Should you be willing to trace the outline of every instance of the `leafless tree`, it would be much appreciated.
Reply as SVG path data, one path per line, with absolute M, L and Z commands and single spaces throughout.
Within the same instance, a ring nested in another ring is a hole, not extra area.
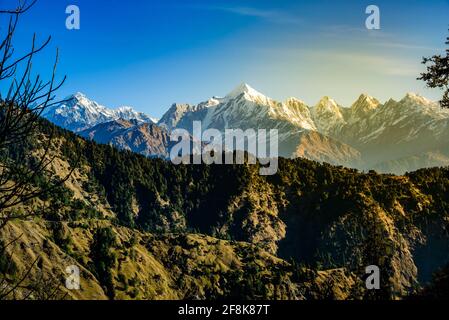
M 12 219 L 23 218 L 38 214 L 35 209 L 28 213 L 16 213 L 13 208 L 47 193 L 58 184 L 62 183 L 68 179 L 72 172 L 62 179 L 58 179 L 44 187 L 35 185 L 35 177 L 48 175 L 48 167 L 55 158 L 49 155 L 52 134 L 45 141 L 45 146 L 39 154 L 29 152 L 18 157 L 11 157 L 11 151 L 14 147 L 22 144 L 38 134 L 37 126 L 41 123 L 40 117 L 45 109 L 62 101 L 56 101 L 55 93 L 65 81 L 65 77 L 60 81 L 55 80 L 56 69 L 58 61 L 58 53 L 57 51 L 51 74 L 50 80 L 44 80 L 38 75 L 34 75 L 32 69 L 33 58 L 50 44 L 51 36 L 39 44 L 34 33 L 29 51 L 22 54 L 16 54 L 13 43 L 18 23 L 21 17 L 32 8 L 37 0 L 17 0 L 17 8 L 0 8 L 0 22 L 4 21 L 8 24 L 6 28 L 0 28 L 0 232 Z M 16 289 L 27 286 L 31 296 L 36 290 L 30 290 L 30 281 L 26 281 L 32 269 L 38 261 L 37 258 L 18 280 L 12 283 L 0 274 L 0 299 L 13 296 Z M 20 237 L 9 243 L 0 245 L 0 254 L 12 261 L 12 250 L 7 251 Z M 41 292 L 40 297 L 54 297 L 54 292 L 47 295 Z
M 35 4 L 36 0 L 29 3 L 25 0 L 18 3 L 18 7 L 12 10 L 0 10 L 0 15 L 7 15 L 9 22 L 6 33 L 2 38 L 0 45 L 0 88 L 7 88 L 5 93 L 0 91 L 0 219 L 0 227 L 13 217 L 5 216 L 6 210 L 39 196 L 49 190 L 33 187 L 34 178 L 38 175 L 44 173 L 46 169 L 53 159 L 47 156 L 50 143 L 47 143 L 43 153 L 31 168 L 24 163 L 19 163 L 8 158 L 8 149 L 14 145 L 18 145 L 35 134 L 39 121 L 39 117 L 45 109 L 59 102 L 55 100 L 55 93 L 65 81 L 65 76 L 62 81 L 55 83 L 55 76 L 58 59 L 58 52 L 54 63 L 50 80 L 44 82 L 39 75 L 33 76 L 32 71 L 32 62 L 35 55 L 41 51 L 49 44 L 51 37 L 40 44 L 36 44 L 36 35 L 33 36 L 29 52 L 19 56 L 15 55 L 13 44 L 14 36 L 20 17 L 30 9 Z

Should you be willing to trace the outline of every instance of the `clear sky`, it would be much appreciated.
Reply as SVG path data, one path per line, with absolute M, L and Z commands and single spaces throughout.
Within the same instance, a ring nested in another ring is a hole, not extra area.
M 61 97 L 79 91 L 110 108 L 127 104 L 158 118 L 174 102 L 198 103 L 214 95 L 225 95 L 241 82 L 245 82 L 274 99 L 281 100 L 294 96 L 313 106 L 325 94 L 347 107 L 362 93 L 367 93 L 383 101 L 391 97 L 399 100 L 406 92 L 413 91 L 435 100 L 439 98 L 440 92 L 429 90 L 416 78 L 423 69 L 420 63 L 421 57 L 443 52 L 449 25 L 449 0 L 373 0 L 369 1 L 341 0 L 302 1 L 262 0 L 233 1 L 147 0 L 38 0 L 35 8 L 23 17 L 16 40 L 17 52 L 23 51 L 29 44 L 34 31 L 40 39 L 53 35 L 52 45 L 35 61 L 35 71 L 47 75 L 56 46 L 60 49 L 59 75 L 67 74 L 68 80 L 60 92 Z M 371 4 L 379 5 L 381 16 L 381 30 L 367 30 L 365 26 L 365 8 Z M 78 5 L 81 12 L 81 30 L 65 29 L 66 7 L 70 4 Z M 1 7 L 15 0 L 0 0 Z

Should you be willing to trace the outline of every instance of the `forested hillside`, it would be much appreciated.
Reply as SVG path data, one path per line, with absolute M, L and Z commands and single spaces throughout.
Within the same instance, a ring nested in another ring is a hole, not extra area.
M 60 278 L 68 262 L 74 262 L 82 268 L 84 277 L 82 291 L 61 291 L 71 298 L 145 298 L 150 299 L 215 298 L 312 299 L 386 299 L 401 298 L 418 292 L 432 278 L 432 274 L 449 263 L 449 168 L 424 169 L 404 176 L 380 175 L 374 172 L 365 173 L 302 159 L 279 159 L 279 172 L 272 176 L 258 176 L 258 165 L 174 165 L 167 161 L 149 158 L 85 140 L 42 119 L 38 137 L 29 139 L 25 145 L 13 145 L 2 156 L 3 161 L 10 159 L 19 162 L 23 153 L 41 153 L 45 144 L 52 143 L 47 157 L 55 157 L 47 173 L 35 177 L 35 186 L 52 184 L 73 170 L 69 179 L 40 197 L 11 210 L 40 213 L 39 217 L 12 221 L 0 232 L 3 244 L 23 234 L 10 250 L 14 257 L 12 266 L 0 260 L 0 270 L 12 279 L 32 261 L 29 257 L 42 256 L 42 262 L 32 268 L 33 279 Z M 378 265 L 381 271 L 381 290 L 364 290 L 365 267 L 369 265 Z

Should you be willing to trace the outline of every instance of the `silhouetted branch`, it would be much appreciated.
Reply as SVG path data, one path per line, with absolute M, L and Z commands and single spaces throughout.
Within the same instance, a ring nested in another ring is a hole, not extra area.
M 14 212 L 14 208 L 49 193 L 69 179 L 76 167 L 75 164 L 67 175 L 59 179 L 50 179 L 52 175 L 49 168 L 57 156 L 51 154 L 53 133 L 39 135 L 38 126 L 42 125 L 40 118 L 45 109 L 60 102 L 56 101 L 55 93 L 65 82 L 66 76 L 60 82 L 56 82 L 56 73 L 59 55 L 57 50 L 51 73 L 50 81 L 43 81 L 40 75 L 33 76 L 32 67 L 34 57 L 45 49 L 51 40 L 51 36 L 38 45 L 34 33 L 29 51 L 18 56 L 14 51 L 13 41 L 20 17 L 34 5 L 36 1 L 18 0 L 18 6 L 14 9 L 0 9 L 0 15 L 9 15 L 7 28 L 0 28 L 5 34 L 0 36 L 0 88 L 5 88 L 6 92 L 0 91 L 0 231 L 13 219 L 23 219 L 38 214 L 33 210 L 28 210 L 26 214 Z M 21 291 L 20 297 L 24 299 L 35 297 L 42 299 L 51 299 L 56 297 L 59 288 L 59 284 L 53 288 L 46 283 L 53 279 L 47 279 L 43 275 L 33 283 L 29 278 L 32 270 L 40 258 L 36 258 L 19 279 L 12 282 L 4 275 L 0 273 L 0 300 L 5 298 L 16 297 L 16 290 Z M 6 246 L 0 249 L 0 254 L 6 254 L 11 262 L 13 252 L 7 253 Z M 7 248 L 16 242 L 18 238 L 7 244 Z M 49 179 L 40 183 L 35 182 L 40 179 Z M 45 141 L 39 141 L 40 137 L 44 137 Z

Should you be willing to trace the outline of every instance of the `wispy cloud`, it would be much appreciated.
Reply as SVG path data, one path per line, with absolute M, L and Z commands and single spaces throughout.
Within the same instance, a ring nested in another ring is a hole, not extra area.
M 388 76 L 413 77 L 417 76 L 422 71 L 418 62 L 392 56 L 382 56 L 361 52 L 350 52 L 340 51 L 336 52 L 320 51 L 313 50 L 304 54 L 306 54 L 315 59 L 318 58 L 328 62 L 334 65 L 338 65 L 345 67 L 361 70 L 372 73 L 388 75 Z
M 355 27 L 344 25 L 331 25 L 322 28 L 320 32 L 321 36 L 338 39 L 344 39 L 367 44 L 372 47 L 397 49 L 414 50 L 440 51 L 441 48 L 408 42 L 401 40 L 399 36 L 392 33 L 386 32 L 383 30 L 371 30 L 361 27 Z
M 354 36 L 354 35 L 359 34 L 365 33 L 365 35 L 368 30 L 366 28 L 349 26 L 350 25 L 338 25 L 332 24 L 334 25 L 328 25 L 320 27 L 319 31 L 321 35 L 323 35 L 331 37 Z
M 441 48 L 437 48 L 435 47 L 418 45 L 406 43 L 392 42 L 373 42 L 372 45 L 374 46 L 390 48 L 402 49 L 415 50 L 423 50 L 436 51 L 441 50 Z
M 224 7 L 208 7 L 209 10 L 215 10 L 243 16 L 253 17 L 265 20 L 273 23 L 282 24 L 299 24 L 302 22 L 301 18 L 296 15 L 293 15 L 287 12 L 273 9 L 264 9 L 249 7 L 244 7 L 236 6 L 234 7 L 228 6 Z

